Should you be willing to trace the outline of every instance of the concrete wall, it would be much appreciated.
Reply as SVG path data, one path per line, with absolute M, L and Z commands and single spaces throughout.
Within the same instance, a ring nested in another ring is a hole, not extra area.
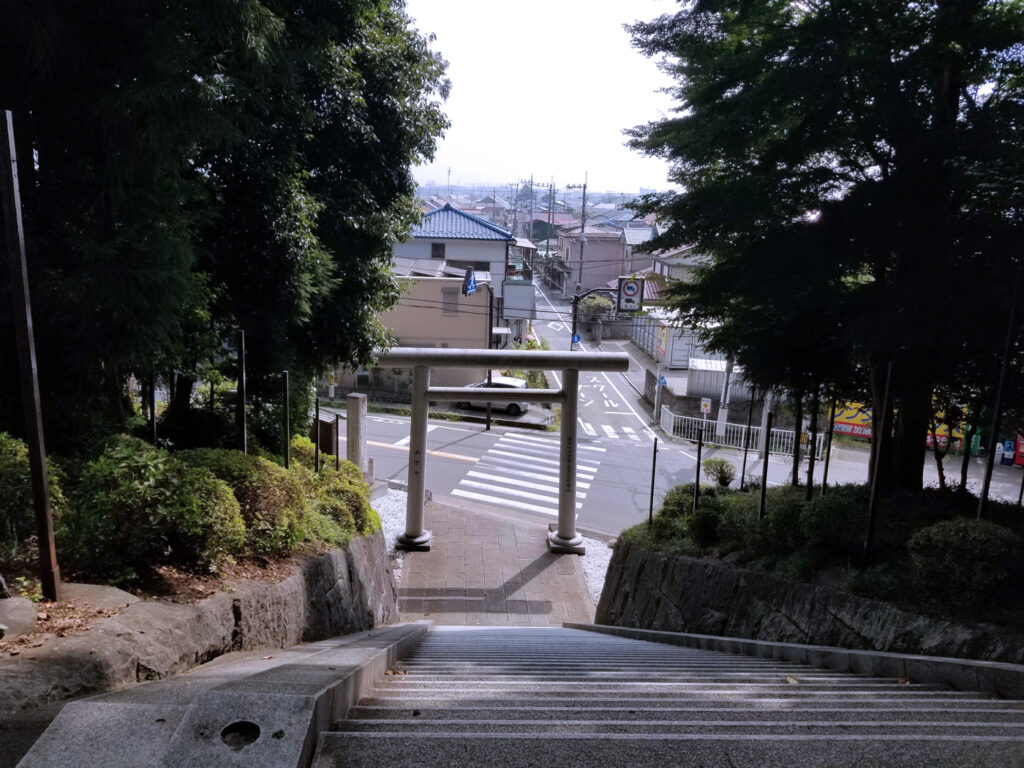
M 398 621 L 397 598 L 382 532 L 355 539 L 347 546 L 301 562 L 293 575 L 278 583 L 241 582 L 194 605 L 149 601 L 135 602 L 115 617 L 93 620 L 89 631 L 56 638 L 30 655 L 0 659 L 0 714 L 177 674 L 232 651 L 278 648 L 364 630 Z
M 868 650 L 973 659 L 1021 664 L 1024 660 L 1024 639 L 1016 632 L 989 625 L 967 625 L 916 614 L 882 602 L 837 592 L 823 587 L 789 581 L 769 573 L 736 568 L 713 561 L 653 552 L 621 539 L 615 547 L 596 614 L 597 624 Z

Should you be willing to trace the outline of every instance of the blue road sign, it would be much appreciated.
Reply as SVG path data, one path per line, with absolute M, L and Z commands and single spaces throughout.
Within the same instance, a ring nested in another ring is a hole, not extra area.
M 572 337 L 572 344 L 576 344 L 580 343 L 582 337 L 578 334 L 574 334 Z
M 471 295 L 477 291 L 477 282 L 475 278 L 475 273 L 473 268 L 467 268 L 463 286 L 463 294 L 467 296 Z
M 661 376 L 658 381 L 658 385 L 661 386 L 666 386 L 667 382 L 665 377 Z

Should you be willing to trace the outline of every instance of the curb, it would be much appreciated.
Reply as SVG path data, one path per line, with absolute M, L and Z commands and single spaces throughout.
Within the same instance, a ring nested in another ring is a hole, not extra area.
M 564 627 L 636 639 L 783 661 L 872 676 L 896 677 L 918 683 L 947 685 L 957 690 L 991 692 L 1007 699 L 1024 699 L 1024 665 L 953 658 L 846 649 L 842 648 L 756 640 L 592 624 L 564 623 Z
M 199 669 L 189 676 L 146 684 L 122 691 L 68 704 L 18 765 L 26 768 L 67 764 L 70 756 L 75 764 L 105 766 L 160 765 L 166 768 L 205 765 L 249 767 L 255 765 L 307 767 L 312 761 L 319 735 L 348 714 L 348 709 L 371 691 L 375 682 L 421 641 L 432 622 L 426 621 L 388 626 L 354 635 L 293 647 L 275 655 L 245 658 Z

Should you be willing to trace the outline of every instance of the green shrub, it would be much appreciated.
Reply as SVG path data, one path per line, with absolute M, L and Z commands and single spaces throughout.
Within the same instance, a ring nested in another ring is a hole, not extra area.
M 0 431 L 0 546 L 14 548 L 27 537 L 36 533 L 31 475 L 27 447 L 24 442 Z M 51 459 L 48 463 L 48 478 L 50 503 L 54 516 L 60 515 L 66 505 L 62 487 L 63 475 Z
M 1018 537 L 1013 531 L 990 521 L 959 518 L 935 524 L 914 533 L 907 544 L 913 577 L 920 588 L 932 596 L 969 602 L 983 600 L 991 590 L 1006 578 L 1018 543 Z
M 119 582 L 132 580 L 153 565 L 167 563 L 217 570 L 241 549 L 245 531 L 237 503 L 229 488 L 204 470 L 187 466 L 163 451 L 135 438 L 121 435 L 110 439 L 100 456 L 84 466 L 73 507 L 57 519 L 60 552 L 77 571 Z
M 213 449 L 195 449 L 175 454 L 189 465 L 204 467 L 229 485 L 239 503 L 246 527 L 246 549 L 254 553 L 265 554 L 287 553 L 304 535 L 301 526 L 305 505 L 305 495 L 299 479 L 292 473 L 264 458 L 233 450 Z
M 840 557 L 852 555 L 859 551 L 866 530 L 868 497 L 868 487 L 861 485 L 838 486 L 823 496 L 817 495 L 802 508 L 799 522 L 800 528 L 809 546 Z
M 690 514 L 693 509 L 693 497 L 694 489 L 692 483 L 686 483 L 672 487 L 664 496 L 658 515 L 668 518 L 678 518 Z
M 710 481 L 717 483 L 718 487 L 728 487 L 732 482 L 736 474 L 735 468 L 730 462 L 725 459 L 716 457 L 707 459 L 702 462 L 702 469 L 704 477 Z
M 691 540 L 702 549 L 706 549 L 716 543 L 719 539 L 718 532 L 719 515 L 716 509 L 705 505 L 700 505 L 697 510 L 684 518 L 684 530 Z

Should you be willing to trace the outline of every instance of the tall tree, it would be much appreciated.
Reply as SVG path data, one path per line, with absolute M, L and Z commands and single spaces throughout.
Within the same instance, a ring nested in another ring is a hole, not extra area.
M 238 327 L 247 329 L 251 386 L 257 398 L 270 392 L 272 376 L 285 367 L 308 376 L 327 361 L 363 361 L 385 337 L 376 317 L 397 295 L 388 267 L 391 247 L 416 217 L 411 166 L 432 155 L 437 137 L 448 125 L 439 105 L 447 92 L 443 61 L 412 27 L 401 0 L 219 0 L 163 4 L 56 2 L 24 3 L 0 0 L 0 106 L 14 109 L 18 122 L 41 373 L 48 414 L 55 423 L 86 416 L 104 430 L 122 418 L 127 375 L 173 374 L 186 407 L 193 377 L 221 355 Z M 13 379 L 0 371 L 0 428 L 21 430 Z M 0 329 L 0 357 L 7 358 L 11 336 Z
M 631 26 L 634 43 L 647 55 L 665 56 L 664 67 L 676 78 L 677 115 L 632 130 L 632 147 L 669 160 L 681 191 L 647 198 L 640 207 L 672 221 L 654 247 L 693 242 L 713 257 L 695 289 L 677 295 L 683 310 L 717 323 L 706 331 L 711 344 L 730 352 L 756 376 L 779 386 L 790 384 L 780 366 L 814 378 L 819 363 L 805 359 L 807 350 L 841 340 L 847 359 L 868 369 L 876 419 L 880 425 L 885 372 L 893 362 L 892 403 L 898 413 L 891 452 L 887 430 L 876 429 L 875 448 L 892 483 L 920 487 L 933 388 L 946 361 L 976 342 L 973 324 L 956 311 L 935 311 L 951 300 L 964 307 L 987 305 L 1004 292 L 1022 230 L 1021 148 L 1024 129 L 1024 4 L 1019 0 L 931 0 L 914 4 L 889 0 L 835 0 L 827 3 L 774 0 L 695 0 L 676 14 Z M 800 305 L 772 305 L 779 313 L 744 323 L 761 305 L 765 287 L 743 277 L 747 268 L 761 276 L 775 268 L 798 289 L 828 301 L 831 329 L 807 327 Z M 798 236 L 806 240 L 792 245 L 801 254 L 770 246 Z

